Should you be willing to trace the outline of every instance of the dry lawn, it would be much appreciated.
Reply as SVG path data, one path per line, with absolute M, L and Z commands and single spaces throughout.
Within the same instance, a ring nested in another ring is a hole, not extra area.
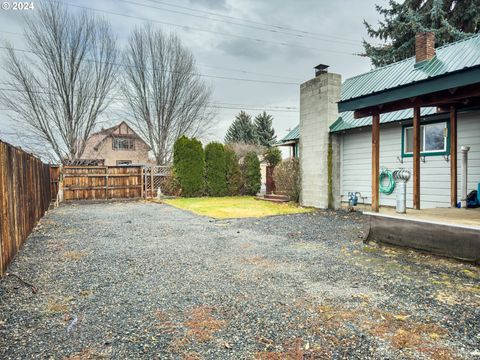
M 193 198 L 184 198 L 163 200 L 163 202 L 181 209 L 193 212 L 193 213 L 218 219 L 263 217 L 267 216 L 291 214 L 311 212 L 314 209 L 300 207 L 292 203 L 275 203 L 261 200 L 257 200 L 253 197 L 215 197 Z

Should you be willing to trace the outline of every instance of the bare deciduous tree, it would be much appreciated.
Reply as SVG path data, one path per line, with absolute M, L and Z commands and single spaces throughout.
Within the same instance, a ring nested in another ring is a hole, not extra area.
M 9 46 L 5 68 L 9 75 L 8 84 L 11 91 L 3 91 L 0 95 L 2 102 L 14 115 L 13 119 L 17 121 L 39 140 L 45 143 L 58 159 L 65 163 L 81 157 L 84 151 L 85 142 L 91 133 L 100 116 L 109 104 L 108 94 L 114 89 L 117 55 L 116 40 L 108 23 L 103 19 L 96 17 L 85 11 L 79 14 L 68 13 L 66 7 L 56 2 L 44 1 L 33 16 L 26 19 L 25 35 L 29 53 L 22 53 L 21 58 L 15 49 Z
M 162 165 L 171 162 L 173 144 L 176 139 L 183 135 L 201 137 L 212 127 L 213 113 L 208 105 L 211 98 L 211 90 L 198 75 L 193 54 L 183 46 L 179 38 L 174 34 L 165 34 L 159 30 L 154 30 L 149 25 L 142 29 L 137 29 L 132 33 L 124 58 L 124 62 L 126 74 L 123 89 L 128 105 L 128 112 L 141 135 L 146 139 L 154 154 L 157 164 Z

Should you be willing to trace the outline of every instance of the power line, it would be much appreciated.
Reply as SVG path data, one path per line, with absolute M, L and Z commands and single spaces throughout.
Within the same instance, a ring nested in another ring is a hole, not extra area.
M 249 74 L 262 76 L 276 78 L 284 79 L 297 80 L 297 78 L 292 76 L 288 76 L 266 73 L 249 71 L 249 70 L 231 68 L 225 67 L 206 65 L 207 64 L 197 62 L 198 67 L 204 67 L 219 70 L 242 73 L 245 74 Z M 8 31 L 4 30 L 0 30 L 0 33 L 4 33 L 19 36 L 25 37 L 25 35 L 21 33 Z
M 205 107 L 210 108 L 218 109 L 241 110 L 263 111 L 276 112 L 281 112 L 298 113 L 298 108 L 290 107 L 270 106 L 272 107 L 240 104 L 233 104 L 237 106 L 224 106 L 232 103 L 219 103 L 211 102 Z M 0 88 L 0 91 L 8 91 L 15 92 L 26 93 L 29 91 L 17 89 Z M 106 97 L 105 100 L 111 100 L 124 101 L 128 99 L 122 97 Z M 57 95 L 54 93 L 42 92 L 36 91 L 32 91 L 33 93 L 51 95 Z M 7 111 L 11 109 L 0 109 Z M 5 82 L 1 84 L 6 84 Z
M 318 36 L 328 37 L 357 43 L 357 41 L 349 38 L 339 36 L 331 35 L 332 34 L 327 35 L 319 33 L 309 31 L 301 29 L 297 29 L 276 24 L 271 24 L 252 20 L 243 18 L 235 17 L 223 14 L 202 10 L 170 3 L 162 1 L 154 0 L 146 0 L 146 1 L 159 4 L 165 5 L 171 7 L 178 8 L 200 13 L 221 17 L 231 19 L 238 20 L 253 24 L 266 26 L 282 30 L 300 33 L 303 34 L 308 34 Z
M 255 79 L 239 78 L 223 76 L 214 75 L 197 73 L 190 73 L 196 76 L 215 79 L 236 81 L 249 82 L 269 84 L 282 85 L 295 85 L 299 87 L 300 83 L 280 81 L 275 81 Z M 113 62 L 98 61 L 96 60 L 88 59 L 84 61 L 113 65 L 125 67 L 134 67 L 133 65 L 129 65 L 121 63 Z M 13 51 L 23 52 L 38 55 L 36 52 L 30 50 L 22 49 L 11 48 Z M 160 71 L 171 73 L 176 73 L 170 70 L 165 69 Z M 5 46 L 0 46 L 0 49 L 9 50 L 10 48 Z
M 327 37 L 313 36 L 306 34 L 294 33 L 280 29 L 270 29 L 254 25 L 243 24 L 226 20 L 210 18 L 201 15 L 193 14 L 181 11 L 168 9 L 163 7 L 156 6 L 143 4 L 135 1 L 127 0 L 116 0 L 118 1 L 139 6 L 184 15 L 202 19 L 203 20 L 220 22 L 228 24 L 240 26 L 262 31 L 278 34 L 285 34 L 291 36 L 302 38 L 309 38 L 329 42 L 333 42 L 345 44 L 350 45 L 356 45 L 360 46 L 360 41 L 355 41 L 336 39 L 328 39 Z M 158 2 L 152 1 L 150 1 L 156 3 Z
M 104 13 L 112 15 L 142 20 L 147 22 L 151 22 L 181 28 L 185 30 L 194 30 L 202 32 L 210 33 L 253 41 L 265 43 L 269 43 L 282 46 L 302 48 L 326 53 L 335 53 L 353 56 L 359 56 L 355 54 L 350 52 L 337 50 L 328 50 L 312 47 L 305 46 L 297 44 L 293 44 L 284 42 L 279 42 L 256 38 L 239 35 L 217 31 L 194 27 L 156 20 L 146 18 L 138 16 L 126 14 L 119 13 L 111 11 L 78 5 L 56 0 L 57 3 L 61 3 L 69 6 L 91 11 Z

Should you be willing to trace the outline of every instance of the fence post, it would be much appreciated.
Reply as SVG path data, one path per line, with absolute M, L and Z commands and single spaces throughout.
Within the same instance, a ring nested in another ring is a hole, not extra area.
M 144 198 L 144 168 L 142 165 L 140 168 L 140 174 L 141 190 L 141 198 Z
M 150 172 L 151 172 L 150 176 L 151 184 L 151 198 L 154 198 L 155 197 L 154 192 L 154 167 L 152 164 L 151 168 Z
M 6 221 L 3 217 L 4 199 L 6 195 L 6 191 L 5 190 L 4 185 L 6 181 L 4 173 L 4 166 L 5 168 L 4 159 L 4 143 L 0 141 L 0 195 L 1 193 L 0 202 L 0 277 L 3 276 L 4 264 L 3 253 L 4 255 L 3 248 L 3 243 L 7 241 L 6 237 L 4 237 L 4 229 Z

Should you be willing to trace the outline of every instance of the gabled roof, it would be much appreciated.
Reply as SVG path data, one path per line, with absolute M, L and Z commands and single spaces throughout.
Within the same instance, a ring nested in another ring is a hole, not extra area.
M 373 105 L 366 101 L 365 98 L 391 90 L 428 81 L 466 71 L 480 68 L 480 33 L 467 38 L 436 48 L 436 56 L 431 60 L 416 64 L 415 57 L 394 63 L 348 79 L 343 83 L 339 105 L 339 111 L 354 110 L 353 101 L 357 99 L 357 108 Z M 476 71 L 474 79 L 470 76 L 457 77 L 454 83 L 435 84 L 434 88 L 423 89 L 430 92 L 444 90 L 442 86 L 447 88 L 455 86 L 461 86 L 478 81 L 479 71 Z M 416 90 L 421 94 L 422 89 L 418 86 Z M 410 91 L 407 96 L 417 95 Z M 390 101 L 396 100 L 393 97 Z
M 285 144 L 283 143 L 288 143 L 297 141 L 300 137 L 300 134 L 299 125 L 298 125 L 290 131 L 287 135 L 277 142 L 278 145 Z
M 354 117 L 354 111 L 342 112 L 339 117 L 330 127 L 330 132 L 337 132 L 355 128 L 358 128 L 366 126 L 371 126 L 372 122 L 372 116 L 356 119 Z M 413 109 L 406 109 L 404 110 L 396 111 L 388 113 L 383 114 L 380 117 L 380 123 L 383 124 L 392 122 L 405 120 L 413 118 Z M 425 116 L 437 114 L 436 107 L 426 107 L 421 109 L 421 116 Z
M 103 128 L 99 131 L 92 134 L 91 135 L 91 136 L 102 135 L 108 135 L 106 136 L 113 134 L 120 126 L 124 124 L 125 125 L 131 129 L 131 128 L 125 121 L 121 121 L 120 123 L 109 128 L 103 129 Z M 132 130 L 133 132 L 133 129 Z
M 120 123 L 116 125 L 109 128 L 103 129 L 95 133 L 91 134 L 88 140 L 94 141 L 94 149 L 96 149 L 110 136 L 114 137 L 116 135 L 115 132 L 117 129 L 123 125 L 127 125 L 128 129 L 132 131 L 132 134 L 121 134 L 117 137 L 128 137 L 137 139 L 143 142 L 146 146 L 150 148 L 148 144 L 144 141 L 142 137 L 137 134 L 125 121 L 121 121 Z

